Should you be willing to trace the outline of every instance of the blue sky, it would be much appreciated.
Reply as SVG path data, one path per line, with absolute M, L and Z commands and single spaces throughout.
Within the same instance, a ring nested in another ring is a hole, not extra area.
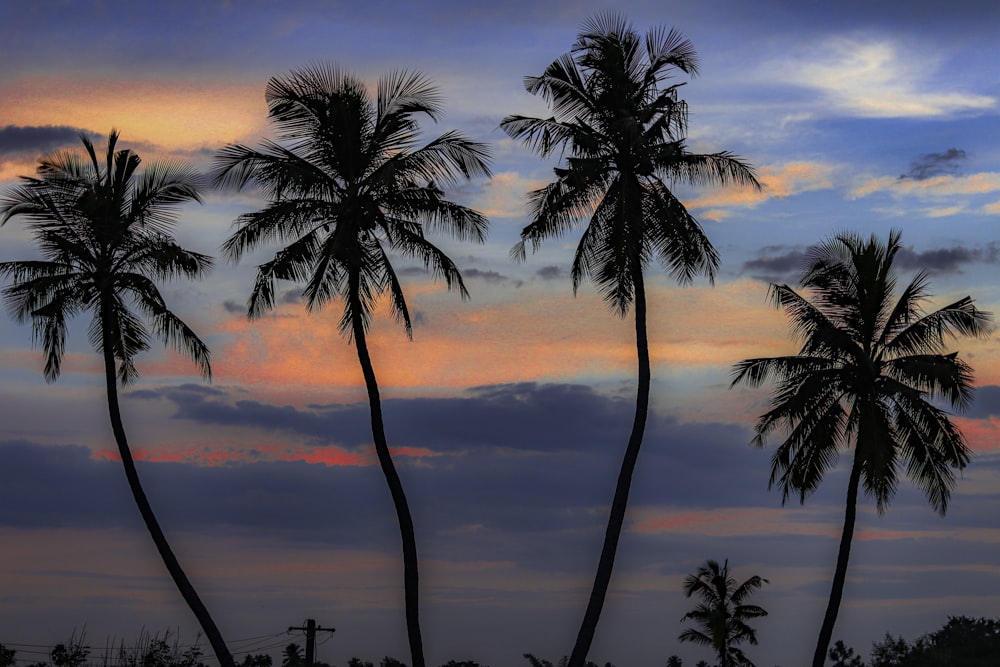
M 490 216 L 490 239 L 481 247 L 439 240 L 462 269 L 473 298 L 466 303 L 417 271 L 403 271 L 416 324 L 413 342 L 382 312 L 372 331 L 373 356 L 386 399 L 386 424 L 415 514 L 422 567 L 425 644 L 431 663 L 470 658 L 495 667 L 522 664 L 524 651 L 555 659 L 569 651 L 587 597 L 634 398 L 632 324 L 614 318 L 589 284 L 574 299 L 567 272 L 574 239 L 547 244 L 520 265 L 507 256 L 525 220 L 524 193 L 546 182 L 554 165 L 507 138 L 497 126 L 507 113 L 548 115 L 543 102 L 525 93 L 521 81 L 570 49 L 582 20 L 609 7 L 597 2 L 518 2 L 496 5 L 450 2 L 0 3 L 0 189 L 11 185 L 47 151 L 76 148 L 80 131 L 101 142 L 113 126 L 146 160 L 179 159 L 204 168 L 227 142 L 253 143 L 268 134 L 263 91 L 268 78 L 314 62 L 336 62 L 371 83 L 392 68 L 419 68 L 441 87 L 446 113 L 424 136 L 456 128 L 492 146 L 494 179 L 466 184 L 451 195 Z M 837 232 L 903 233 L 902 276 L 928 268 L 938 304 L 970 293 L 984 310 L 1000 311 L 1000 81 L 995 77 L 997 5 L 986 3 L 813 2 L 616 2 L 637 28 L 674 26 L 694 42 L 701 72 L 680 89 L 690 106 L 689 148 L 696 152 L 733 151 L 756 166 L 764 191 L 677 188 L 723 257 L 719 278 L 681 290 L 657 275 L 650 289 L 654 405 L 608 603 L 590 658 L 622 665 L 661 664 L 673 653 L 692 663 L 712 656 L 676 641 L 686 610 L 682 580 L 706 559 L 728 560 L 738 578 L 759 574 L 771 580 L 756 600 L 770 611 L 749 654 L 759 666 L 801 664 L 811 652 L 833 572 L 847 474 L 837 469 L 802 506 L 767 490 L 768 454 L 747 445 L 768 392 L 727 389 L 733 362 L 793 351 L 783 317 L 765 302 L 768 281 L 794 281 L 805 248 Z M 234 266 L 220 260 L 207 281 L 168 285 L 167 301 L 213 348 L 214 383 L 200 383 L 192 366 L 160 349 L 138 360 L 143 380 L 123 395 L 126 422 L 154 508 L 226 637 L 241 651 L 302 640 L 283 631 L 309 617 L 339 629 L 318 653 L 326 662 L 406 656 L 398 540 L 389 498 L 369 450 L 365 397 L 352 349 L 336 331 L 337 309 L 308 316 L 290 284 L 275 314 L 250 324 L 242 311 L 261 252 Z M 75 323 L 63 378 L 46 386 L 28 329 L 4 317 L 0 330 L 0 643 L 54 645 L 85 625 L 91 642 L 173 627 L 193 641 L 197 628 L 155 556 L 112 454 L 98 356 L 87 347 L 86 322 Z M 976 370 L 977 399 L 959 422 L 976 452 L 943 519 L 905 482 L 886 516 L 863 504 L 836 637 L 864 653 L 887 631 L 911 638 L 941 626 L 948 615 L 991 615 L 1000 603 L 1000 353 L 996 335 L 955 345 Z M 177 236 L 186 247 L 215 255 L 236 216 L 262 205 L 254 192 L 214 194 L 183 213 Z M 15 220 L 0 230 L 0 260 L 34 257 L 31 240 Z

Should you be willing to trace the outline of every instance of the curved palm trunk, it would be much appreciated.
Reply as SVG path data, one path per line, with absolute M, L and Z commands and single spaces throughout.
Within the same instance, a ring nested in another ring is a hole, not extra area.
M 854 460 L 849 480 L 844 525 L 839 548 L 839 552 L 829 601 L 819 635 L 812 665 L 816 667 L 823 667 L 827 655 L 842 597 L 856 520 L 857 501 L 861 469 L 861 458 L 856 445 Z
M 635 322 L 638 363 L 638 387 L 634 422 L 621 467 L 611 508 L 604 542 L 592 591 L 569 663 L 567 667 L 582 667 L 588 655 L 604 603 L 613 568 L 618 544 L 624 520 L 632 478 L 641 446 L 648 412 L 651 373 L 646 326 L 646 309 L 643 278 L 639 271 L 635 286 Z
M 391 457 L 384 430 L 379 391 L 366 341 L 364 327 L 360 317 L 354 317 L 352 326 L 356 349 L 364 377 L 369 400 L 373 440 L 378 459 L 390 491 L 397 516 L 402 543 L 404 567 L 404 592 L 406 624 L 413 667 L 425 667 L 421 633 L 419 623 L 418 590 L 418 568 L 414 526 L 402 484 Z
M 102 325 L 102 340 L 108 403 L 111 425 L 130 489 L 135 502 L 165 566 L 182 596 L 198 621 L 222 667 L 236 667 L 232 655 L 214 621 L 181 567 L 160 527 L 142 487 L 126 437 L 123 425 L 117 391 L 116 366 L 109 334 L 109 327 L 104 325 L 110 318 L 107 304 L 103 302 L 101 307 Z

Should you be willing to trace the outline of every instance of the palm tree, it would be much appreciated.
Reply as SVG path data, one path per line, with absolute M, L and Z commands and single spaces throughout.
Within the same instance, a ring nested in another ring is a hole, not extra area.
M 190 357 L 208 380 L 211 376 L 209 349 L 179 317 L 169 310 L 154 280 L 179 277 L 200 278 L 211 265 L 211 257 L 180 248 L 171 235 L 179 206 L 191 201 L 200 202 L 198 177 L 187 168 L 168 162 L 153 164 L 139 172 L 140 156 L 128 149 L 117 150 L 118 132 L 111 130 L 103 163 L 87 136 L 81 136 L 88 158 L 64 151 L 41 159 L 36 177 L 23 177 L 20 184 L 9 189 L 0 203 L 0 225 L 20 215 L 36 239 L 44 260 L 0 262 L 0 274 L 13 280 L 2 293 L 18 322 L 32 321 L 35 339 L 45 351 L 44 378 L 51 383 L 59 378 L 69 317 L 89 311 L 93 317 L 89 330 L 90 343 L 103 354 L 108 405 L 112 428 L 131 492 L 158 551 L 177 588 L 197 618 L 223 667 L 232 667 L 234 661 L 216 625 L 173 554 L 143 491 L 122 423 L 117 384 L 127 385 L 139 377 L 133 358 L 149 347 L 151 333 Z
M 484 241 L 488 223 L 480 213 L 446 199 L 441 188 L 478 175 L 489 176 L 487 147 L 451 130 L 419 148 L 417 115 L 436 119 L 441 107 L 437 91 L 422 74 L 393 71 L 379 80 L 374 102 L 361 81 L 334 66 L 316 65 L 270 80 L 265 91 L 271 117 L 280 142 L 263 142 L 258 150 L 235 144 L 223 149 L 216 160 L 216 183 L 242 187 L 252 180 L 270 197 L 265 209 L 238 217 L 236 230 L 223 246 L 224 253 L 235 262 L 250 250 L 273 240 L 289 243 L 258 268 L 256 281 L 248 301 L 248 317 L 256 318 L 274 306 L 275 280 L 307 281 L 303 293 L 310 312 L 339 297 L 345 303 L 339 326 L 342 333 L 354 341 L 367 388 L 375 450 L 390 491 L 398 519 L 403 549 L 405 610 L 412 665 L 425 667 L 419 623 L 417 555 L 413 525 L 404 491 L 386 442 L 378 387 L 365 336 L 378 300 L 387 293 L 392 313 L 412 337 L 412 324 L 402 289 L 388 253 L 418 259 L 451 287 L 457 286 L 463 298 L 468 296 L 457 266 L 424 236 L 424 226 L 449 232 L 463 240 Z
M 676 32 L 653 27 L 643 38 L 618 13 L 605 13 L 585 22 L 572 51 L 550 64 L 541 76 L 524 79 L 528 92 L 541 95 L 552 107 L 554 116 L 544 119 L 510 115 L 500 123 L 503 130 L 544 156 L 569 150 L 564 166 L 555 169 L 555 181 L 529 195 L 533 221 L 522 230 L 520 242 L 511 250 L 515 259 L 524 260 L 526 243 L 536 249 L 544 238 L 561 236 L 579 221 L 588 220 L 571 266 L 574 292 L 585 277 L 595 281 L 613 311 L 623 318 L 634 303 L 638 372 L 638 386 L 635 418 L 618 479 L 594 585 L 568 667 L 581 667 L 589 651 L 604 602 L 622 528 L 633 471 L 642 442 L 649 401 L 650 369 L 647 332 L 644 269 L 655 258 L 669 275 L 684 285 L 701 273 L 712 279 L 720 259 L 701 227 L 669 189 L 674 182 L 735 184 L 759 187 L 751 166 L 727 152 L 704 155 L 688 153 L 685 142 L 687 107 L 676 95 L 680 84 L 661 86 L 677 70 L 692 75 L 697 72 L 696 54 L 691 43 Z
M 782 503 L 794 492 L 801 500 L 816 489 L 843 449 L 854 447 L 848 486 L 845 519 L 830 597 L 813 658 L 814 667 L 823 666 L 840 604 L 855 524 L 859 485 L 875 500 L 879 515 L 885 512 L 895 492 L 901 471 L 923 490 L 931 506 L 944 516 L 955 479 L 953 469 L 963 469 L 971 457 L 962 434 L 935 401 L 945 401 L 954 408 L 964 408 L 971 398 L 972 369 L 954 353 L 945 353 L 947 341 L 959 335 L 982 336 L 987 333 L 990 314 L 977 310 L 969 296 L 926 314 L 921 305 L 928 297 L 928 273 L 920 270 L 895 301 L 896 278 L 892 263 L 900 248 L 900 232 L 892 231 L 886 245 L 873 235 L 868 240 L 851 233 L 840 234 L 809 251 L 800 286 L 812 292 L 810 300 L 783 284 L 769 287 L 773 304 L 787 313 L 802 344 L 798 355 L 744 360 L 734 367 L 732 386 L 742 382 L 754 388 L 773 377 L 777 385 L 768 411 L 757 420 L 754 445 L 763 447 L 769 434 L 780 427 L 788 430 L 785 439 L 772 456 L 770 486 L 782 489 Z
M 753 645 L 757 645 L 756 631 L 747 624 L 748 620 L 765 616 L 767 612 L 759 606 L 744 604 L 745 600 L 768 580 L 755 575 L 738 585 L 728 571 L 728 560 L 721 566 L 715 560 L 708 560 L 695 574 L 686 576 L 684 590 L 687 597 L 698 596 L 701 600 L 695 609 L 682 617 L 682 621 L 692 620 L 703 629 L 686 628 L 679 636 L 680 641 L 711 647 L 718 654 L 720 667 L 755 667 L 736 645 L 745 641 Z

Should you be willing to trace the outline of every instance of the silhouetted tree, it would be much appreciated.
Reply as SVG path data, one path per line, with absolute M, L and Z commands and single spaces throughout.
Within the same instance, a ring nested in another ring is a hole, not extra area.
M 295 643 L 291 643 L 285 647 L 281 663 L 282 667 L 303 667 L 304 659 L 303 649 Z
M 528 660 L 532 667 L 567 667 L 569 660 L 569 656 L 563 656 L 559 661 L 557 665 L 553 665 L 551 661 L 539 658 L 530 653 L 526 653 L 522 655 Z M 600 667 L 598 664 L 588 660 L 583 667 Z M 614 667 L 613 663 L 607 662 L 604 667 Z
M 363 661 L 356 657 L 352 657 L 348 662 L 348 667 L 374 667 L 373 663 L 369 661 Z
M 273 659 L 270 655 L 264 654 L 247 654 L 241 663 L 241 667 L 272 667 Z
M 440 667 L 490 667 L 487 665 L 481 665 L 477 661 L 473 660 L 464 660 L 460 661 L 450 660 Z
M 172 644 L 167 641 L 171 638 L 169 630 L 163 637 L 150 635 L 144 630 L 134 644 L 126 645 L 124 639 L 120 642 L 116 652 L 113 667 L 206 667 L 202 659 L 203 653 L 198 644 L 187 646 L 182 652 L 178 637 L 174 636 Z M 109 657 L 105 655 L 103 667 L 108 667 L 112 664 Z
M 829 651 L 829 659 L 833 661 L 831 667 L 865 667 L 865 663 L 860 656 L 855 654 L 853 649 L 846 646 L 842 640 L 837 640 Z
M 701 629 L 687 628 L 679 636 L 679 640 L 713 648 L 719 657 L 720 667 L 755 667 L 736 645 L 745 642 L 757 645 L 756 631 L 747 624 L 748 620 L 765 616 L 767 612 L 759 606 L 744 604 L 745 600 L 768 580 L 756 575 L 739 584 L 729 573 L 727 560 L 721 567 L 715 560 L 709 560 L 695 574 L 686 576 L 684 590 L 687 597 L 697 596 L 700 600 L 696 608 L 681 619 L 694 621 Z
M 0 204 L 0 225 L 20 215 L 38 243 L 43 260 L 0 262 L 0 274 L 13 280 L 2 292 L 18 322 L 32 321 L 36 342 L 41 342 L 46 356 L 44 376 L 51 383 L 59 377 L 69 317 L 88 311 L 93 317 L 89 330 L 90 343 L 103 354 L 108 405 L 112 428 L 131 492 L 158 551 L 177 588 L 199 622 L 223 667 L 233 667 L 233 660 L 216 625 L 171 550 L 141 485 L 121 419 L 117 383 L 128 384 L 139 378 L 133 359 L 149 347 L 151 333 L 195 361 L 205 378 L 211 378 L 209 349 L 179 317 L 169 310 L 154 281 L 179 277 L 200 278 L 211 265 L 211 257 L 180 248 L 171 235 L 179 205 L 200 200 L 198 179 L 193 171 L 172 163 L 153 164 L 139 172 L 140 156 L 128 149 L 116 150 L 118 133 L 112 129 L 103 161 L 88 138 L 81 136 L 88 158 L 64 151 L 41 159 L 35 178 L 22 177 L 20 184 L 7 190 Z
M 962 434 L 935 401 L 942 400 L 956 408 L 966 407 L 971 397 L 972 369 L 954 353 L 945 354 L 946 342 L 957 335 L 985 336 L 990 315 L 976 309 L 968 296 L 926 315 L 920 305 L 928 296 L 928 274 L 919 271 L 896 301 L 893 261 L 900 248 L 900 233 L 893 231 L 886 245 L 873 236 L 868 240 L 846 232 L 810 250 L 800 285 L 812 292 L 810 301 L 786 285 L 770 285 L 771 301 L 788 314 L 802 345 L 799 355 L 746 360 L 735 366 L 733 385 L 743 382 L 755 388 L 772 377 L 778 382 L 769 409 L 757 422 L 754 444 L 763 447 L 769 434 L 780 426 L 788 430 L 785 439 L 772 456 L 770 484 L 781 487 L 783 503 L 793 491 L 804 501 L 834 464 L 842 447 L 855 446 L 848 486 L 845 519 L 831 593 L 812 664 L 823 667 L 841 600 L 855 524 L 859 485 L 875 500 L 879 514 L 884 513 L 897 488 L 899 474 L 904 471 L 925 493 L 931 506 L 943 516 L 955 481 L 953 469 L 963 469 L 971 457 Z
M 12 649 L 7 649 L 4 644 L 0 643 L 0 667 L 13 667 L 16 663 L 15 657 L 16 651 Z
M 77 637 L 74 635 L 67 644 L 60 643 L 55 645 L 50 652 L 50 660 L 53 667 L 83 667 L 87 662 L 90 652 L 90 648 L 84 645 L 84 637 Z
M 942 629 L 923 635 L 909 645 L 901 636 L 897 640 L 887 633 L 883 642 L 873 644 L 871 667 L 994 667 L 1000 654 L 1000 620 L 959 616 L 950 617 Z
M 683 664 L 681 658 L 675 655 L 671 655 L 666 662 L 666 667 L 683 667 Z
M 904 662 L 910 651 L 910 647 L 903 637 L 893 638 L 891 634 L 886 633 L 882 642 L 874 642 L 871 653 L 871 667 L 903 667 Z
M 413 667 L 425 667 L 419 621 L 417 552 L 413 524 L 405 494 L 386 442 L 379 391 L 366 337 L 378 299 L 387 293 L 392 312 L 411 337 L 413 328 L 402 289 L 388 253 L 416 258 L 467 298 L 467 292 L 455 263 L 424 237 L 424 225 L 451 233 L 463 240 L 484 241 L 488 223 L 480 213 L 446 199 L 442 187 L 489 173 L 487 148 L 451 130 L 419 148 L 418 114 L 435 119 L 441 110 L 437 91 L 425 77 L 416 73 L 393 72 L 379 80 L 374 101 L 362 82 L 334 66 L 316 65 L 270 80 L 265 91 L 270 117 L 283 144 L 267 141 L 258 149 L 230 144 L 217 155 L 216 183 L 242 187 L 253 180 L 271 200 L 265 209 L 238 217 L 236 232 L 224 243 L 223 252 L 235 261 L 254 248 L 275 241 L 288 243 L 271 260 L 260 265 L 248 303 L 248 317 L 256 318 L 274 306 L 275 280 L 307 281 L 303 293 L 310 312 L 339 297 L 345 302 L 339 330 L 354 341 L 368 393 L 375 450 L 397 513 L 403 549 L 405 613 Z
M 536 249 L 544 238 L 561 236 L 579 221 L 589 220 L 578 245 L 572 267 L 574 293 L 585 277 L 595 281 L 611 308 L 623 318 L 634 303 L 638 372 L 636 416 L 620 471 L 593 588 L 568 667 L 581 667 L 586 660 L 607 592 L 648 411 L 650 372 L 647 332 L 644 269 L 654 259 L 679 283 L 689 284 L 698 273 L 713 279 L 719 257 L 698 223 L 671 191 L 674 182 L 758 185 L 751 167 L 727 152 L 700 156 L 686 151 L 687 106 L 677 95 L 679 84 L 661 85 L 678 71 L 692 75 L 697 72 L 695 48 L 677 32 L 655 27 L 640 37 L 623 16 L 609 11 L 586 21 L 570 53 L 551 63 L 541 76 L 524 79 L 528 92 L 542 96 L 552 107 L 554 116 L 542 119 L 514 115 L 504 118 L 500 128 L 544 156 L 569 151 L 564 165 L 555 169 L 555 181 L 529 195 L 533 221 L 521 231 L 521 242 L 512 249 L 513 257 L 524 260 L 526 243 Z

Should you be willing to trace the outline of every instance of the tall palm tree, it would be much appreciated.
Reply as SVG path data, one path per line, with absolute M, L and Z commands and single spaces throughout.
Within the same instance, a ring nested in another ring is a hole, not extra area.
M 398 519 L 403 548 L 405 610 L 412 665 L 425 667 L 419 623 L 417 553 L 412 520 L 402 485 L 386 443 L 378 385 L 365 338 L 378 300 L 386 293 L 395 318 L 412 337 L 412 324 L 402 289 L 388 253 L 418 259 L 450 288 L 456 285 L 464 299 L 468 295 L 456 264 L 424 237 L 424 227 L 446 231 L 463 240 L 484 241 L 488 222 L 480 213 L 446 199 L 442 187 L 477 176 L 489 176 L 487 147 L 451 130 L 419 148 L 418 115 L 436 119 L 441 109 L 437 90 L 422 74 L 396 71 L 380 78 L 374 102 L 361 81 L 332 65 L 314 65 L 268 81 L 266 99 L 279 142 L 263 142 L 258 149 L 232 144 L 218 154 L 215 175 L 217 184 L 242 187 L 253 180 L 271 200 L 265 209 L 238 217 L 236 230 L 222 248 L 234 262 L 252 249 L 274 240 L 288 244 L 260 267 L 248 303 L 248 316 L 254 319 L 273 307 L 275 280 L 306 281 L 303 293 L 310 312 L 339 297 L 345 304 L 339 325 L 342 333 L 354 341 L 368 393 L 375 450 L 390 491 Z
M 770 297 L 775 307 L 785 310 L 802 345 L 798 355 L 744 360 L 734 367 L 732 385 L 743 383 L 756 388 L 772 377 L 776 383 L 769 410 L 758 419 L 754 444 L 763 448 L 769 434 L 782 427 L 788 434 L 772 456 L 770 486 L 782 489 L 782 503 L 794 492 L 801 500 L 816 489 L 843 449 L 854 447 L 847 492 L 846 511 L 832 588 L 812 664 L 823 666 L 840 605 L 855 525 L 859 486 L 875 500 L 879 515 L 885 512 L 897 488 L 900 473 L 905 473 L 926 495 L 931 507 L 944 516 L 955 480 L 953 469 L 963 469 L 971 457 L 963 435 L 936 401 L 944 401 L 954 408 L 965 408 L 971 398 L 972 369 L 953 352 L 946 354 L 947 342 L 958 335 L 985 336 L 991 315 L 977 309 L 969 296 L 927 314 L 920 305 L 929 298 L 927 272 L 918 271 L 896 300 L 893 261 L 900 248 L 900 232 L 892 231 L 886 244 L 873 235 L 867 240 L 851 232 L 838 235 L 811 250 L 799 285 L 810 292 L 811 300 L 784 284 L 771 284 Z
M 643 438 L 649 400 L 650 366 L 646 325 L 645 267 L 655 259 L 678 283 L 689 284 L 699 273 L 713 279 L 719 258 L 700 225 L 670 189 L 676 181 L 698 184 L 735 184 L 759 187 L 751 166 L 728 152 L 703 155 L 686 151 L 687 106 L 676 94 L 681 84 L 663 85 L 677 70 L 693 76 L 698 71 L 694 47 L 676 31 L 652 27 L 643 39 L 619 13 L 603 13 L 585 22 L 571 51 L 549 65 L 541 76 L 525 78 L 527 91 L 542 96 L 553 108 L 553 117 L 541 119 L 514 115 L 506 117 L 500 125 L 512 138 L 519 139 L 543 156 L 568 150 L 565 165 L 555 169 L 555 181 L 529 195 L 533 219 L 521 232 L 521 241 L 511 250 L 515 259 L 524 260 L 526 243 L 536 249 L 544 238 L 562 235 L 580 221 L 588 221 L 575 253 L 571 272 L 574 294 L 584 277 L 594 280 L 614 312 L 623 318 L 634 303 L 638 372 L 638 385 L 635 418 L 618 479 L 594 585 L 568 667 L 581 667 L 587 657 L 607 592 L 626 509 L 631 480 Z
M 140 156 L 128 149 L 117 149 L 118 132 L 111 130 L 103 162 L 88 137 L 81 136 L 88 157 L 63 151 L 41 159 L 36 177 L 24 177 L 0 199 L 0 225 L 19 215 L 34 235 L 44 260 L 0 262 L 0 274 L 13 280 L 2 293 L 18 322 L 32 321 L 35 338 L 46 352 L 45 377 L 50 383 L 59 378 L 69 318 L 88 311 L 93 317 L 89 330 L 90 343 L 103 354 L 108 405 L 112 429 L 133 498 L 162 559 L 181 594 L 197 618 L 222 667 L 231 667 L 234 662 L 219 630 L 185 574 L 167 542 L 140 483 L 121 418 L 117 384 L 127 385 L 139 377 L 133 358 L 149 348 L 151 334 L 190 357 L 207 380 L 211 377 L 209 349 L 167 306 L 154 280 L 179 277 L 200 278 L 211 265 L 211 257 L 181 248 L 171 235 L 179 206 L 191 201 L 200 202 L 199 183 L 194 171 L 168 161 L 149 165 L 139 172 Z
M 712 648 L 719 655 L 719 667 L 755 667 L 752 663 L 736 645 L 745 641 L 753 645 L 758 644 L 755 630 L 747 624 L 748 620 L 765 616 L 767 612 L 761 607 L 744 603 L 748 597 L 769 580 L 754 575 L 739 585 L 729 572 L 727 559 L 721 567 L 715 560 L 708 560 L 695 574 L 686 576 L 684 590 L 687 597 L 696 596 L 701 599 L 695 609 L 682 617 L 682 621 L 692 620 L 703 629 L 686 628 L 679 636 L 680 641 L 694 643 Z

